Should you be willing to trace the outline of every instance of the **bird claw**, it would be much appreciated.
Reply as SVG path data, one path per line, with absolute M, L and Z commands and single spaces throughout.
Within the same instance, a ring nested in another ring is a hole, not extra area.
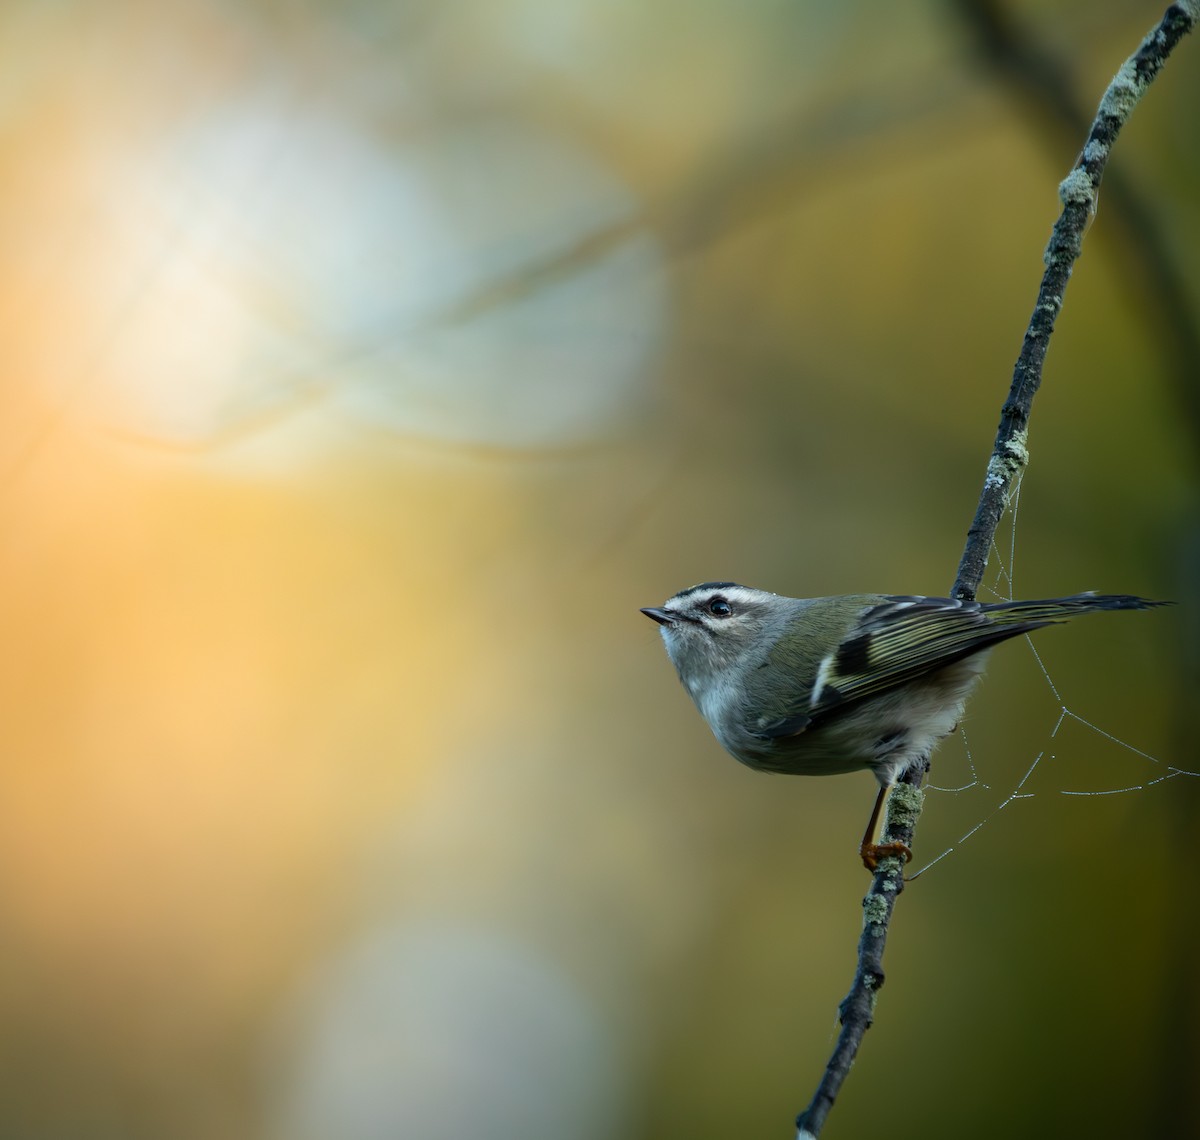
M 873 872 L 877 870 L 880 861 L 885 858 L 894 857 L 901 858 L 904 864 L 910 862 L 913 856 L 911 849 L 903 843 L 889 843 L 883 844 L 863 843 L 860 848 L 860 854 L 864 867 L 869 871 Z

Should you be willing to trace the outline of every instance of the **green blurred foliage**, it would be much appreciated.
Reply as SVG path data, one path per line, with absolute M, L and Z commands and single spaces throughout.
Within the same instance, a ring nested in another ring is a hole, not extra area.
M 987 65 L 956 5 L 691 4 L 106 2 L 13 5 L 1 16 L 7 184 L 0 300 L 11 330 L 0 507 L 9 544 L 0 561 L 12 655 L 0 701 L 10 736 L 0 830 L 0 889 L 7 900 L 0 1003 L 0 1136 L 45 1137 L 549 1136 L 647 1138 L 785 1135 L 825 1064 L 851 974 L 865 880 L 854 851 L 874 790 L 869 777 L 787 781 L 749 773 L 720 752 L 674 679 L 653 628 L 635 612 L 698 580 L 729 578 L 791 594 L 949 590 L 1057 210 L 1055 188 L 1079 146 L 1037 98 Z M 1200 781 L 1184 776 L 1115 796 L 1062 796 L 1148 784 L 1172 765 L 1195 771 L 1198 428 L 1179 340 L 1164 333 L 1136 240 L 1104 192 L 1046 364 L 1012 542 L 1004 527 L 989 586 L 1029 597 L 1094 589 L 1177 598 L 1178 610 L 1098 617 L 1035 639 L 1057 693 L 1023 644 L 998 654 L 964 727 L 936 756 L 931 796 L 918 835 L 917 866 L 954 847 L 899 902 L 875 1023 L 826 1136 L 1182 1135 L 1197 1123 L 1200 999 L 1189 957 L 1198 932 L 1185 870 Z M 1135 115 L 1112 160 L 1157 224 L 1191 320 L 1200 310 L 1196 42 L 1185 42 Z M 1066 2 L 1014 6 L 1019 24 L 1089 108 L 1159 9 Z M 1052 736 L 1063 704 L 1153 760 L 1070 721 Z

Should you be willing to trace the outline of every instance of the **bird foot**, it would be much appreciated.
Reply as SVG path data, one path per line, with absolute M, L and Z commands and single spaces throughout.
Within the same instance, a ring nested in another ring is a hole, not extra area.
M 911 849 L 902 843 L 877 844 L 864 842 L 860 848 L 860 854 L 864 867 L 869 871 L 874 872 L 882 859 L 890 857 L 901 858 L 903 863 L 908 863 L 913 858 Z

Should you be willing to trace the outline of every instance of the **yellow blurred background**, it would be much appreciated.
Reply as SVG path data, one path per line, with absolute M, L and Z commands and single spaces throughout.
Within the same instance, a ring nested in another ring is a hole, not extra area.
M 951 584 L 1078 134 L 1059 128 L 1041 94 L 993 66 L 977 44 L 981 5 L 481 0 L 454 3 L 293 0 L 23 0 L 0 11 L 0 315 L 5 337 L 0 468 L 3 792 L 0 796 L 0 1137 L 297 1140 L 786 1136 L 820 1076 L 851 975 L 865 878 L 854 851 L 874 790 L 869 776 L 787 781 L 752 774 L 722 754 L 688 702 L 640 608 L 700 579 L 732 578 L 785 593 L 946 592 Z M 1147 213 L 1174 279 L 1164 285 L 1124 195 L 1103 198 L 1050 352 L 1017 519 L 1013 590 L 1028 597 L 1095 589 L 1178 598 L 1178 610 L 1095 618 L 1035 639 L 1061 701 L 1023 644 L 998 655 L 965 727 L 936 757 L 931 798 L 918 835 L 918 865 L 954 847 L 899 903 L 876 1022 L 826 1136 L 1182 1135 L 1199 1123 L 1195 908 L 1186 903 L 1200 779 L 1155 780 L 1174 766 L 1195 770 L 1198 572 L 1194 340 L 1200 292 L 1199 44 L 1185 41 L 1119 142 L 1113 163 Z M 1013 7 L 1012 17 L 1088 109 L 1161 8 L 1070 1 Z M 1153 760 L 1069 721 L 1052 737 L 1061 703 Z M 1041 754 L 1021 798 L 997 810 Z

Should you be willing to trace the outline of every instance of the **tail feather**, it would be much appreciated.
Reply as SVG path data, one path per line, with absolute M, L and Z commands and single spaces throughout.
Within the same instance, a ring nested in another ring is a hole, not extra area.
M 1002 624 L 1034 622 L 1040 625 L 1064 622 L 1085 613 L 1109 610 L 1142 610 L 1176 604 L 1171 601 L 1152 600 L 1133 595 L 1103 594 L 1089 592 L 1060 598 L 983 604 L 981 608 L 993 622 Z

